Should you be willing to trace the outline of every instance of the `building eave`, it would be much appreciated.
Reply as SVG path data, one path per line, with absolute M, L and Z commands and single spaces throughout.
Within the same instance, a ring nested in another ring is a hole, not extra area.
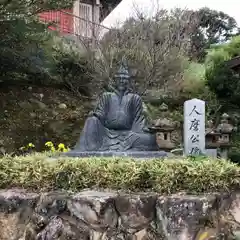
M 101 22 L 115 9 L 122 0 L 102 0 L 101 2 L 102 8 L 101 6 L 100 21 Z
M 225 62 L 227 66 L 231 69 L 236 69 L 234 68 L 240 67 L 240 56 L 236 56 L 238 57 L 235 57 Z

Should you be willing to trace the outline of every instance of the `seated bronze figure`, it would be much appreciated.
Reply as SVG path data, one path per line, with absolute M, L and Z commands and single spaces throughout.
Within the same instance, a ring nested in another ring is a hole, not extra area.
M 130 92 L 130 77 L 126 66 L 122 65 L 115 76 L 116 87 L 114 91 L 104 93 L 100 98 L 94 111 L 89 116 L 86 121 L 79 140 L 74 149 L 74 151 L 84 152 L 99 151 L 103 152 L 106 151 L 122 152 L 129 151 L 157 151 L 159 148 L 156 142 L 155 134 L 152 134 L 145 125 L 145 119 L 143 113 L 143 109 L 141 97 L 138 95 Z

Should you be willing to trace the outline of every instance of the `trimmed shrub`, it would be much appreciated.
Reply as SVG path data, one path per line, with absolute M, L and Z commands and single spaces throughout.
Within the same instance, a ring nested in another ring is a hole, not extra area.
M 224 160 L 203 158 L 189 159 L 177 159 L 137 161 L 131 159 L 115 158 L 89 158 L 85 159 L 58 157 L 58 159 L 47 159 L 45 154 L 35 154 L 24 157 L 11 157 L 7 156 L 0 159 L 0 188 L 6 188 L 17 187 L 35 190 L 36 191 L 47 191 L 61 189 L 75 191 L 79 191 L 86 188 L 104 188 L 116 190 L 145 191 L 152 191 L 168 194 L 183 191 L 190 193 L 196 193 L 220 191 L 228 191 L 236 189 L 240 187 L 240 169 L 237 165 Z

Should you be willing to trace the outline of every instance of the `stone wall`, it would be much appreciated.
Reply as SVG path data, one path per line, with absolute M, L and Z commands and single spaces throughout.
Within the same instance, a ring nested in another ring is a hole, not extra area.
M 240 199 L 237 194 L 212 194 L 201 196 L 186 195 L 182 194 L 167 196 L 159 196 L 155 193 L 133 194 L 127 194 L 119 192 L 103 191 L 85 191 L 77 193 L 60 192 L 34 193 L 18 189 L 0 190 L 0 240 L 63 240 L 67 239 L 76 240 L 148 240 L 156 239 L 157 240 L 165 239 L 169 240 L 208 239 L 206 234 L 217 235 L 221 232 L 224 233 L 229 237 L 220 239 L 230 239 L 230 234 L 228 233 L 231 229 L 230 225 L 236 228 L 240 219 L 239 207 Z M 200 238 L 201 232 L 206 238 Z M 207 230 L 208 233 L 203 233 Z

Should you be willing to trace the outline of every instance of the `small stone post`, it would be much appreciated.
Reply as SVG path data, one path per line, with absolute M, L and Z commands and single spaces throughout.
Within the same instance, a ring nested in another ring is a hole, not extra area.
M 205 102 L 201 100 L 197 99 L 193 99 L 186 101 L 184 104 L 184 154 L 188 156 L 189 155 L 198 155 L 205 154 Z

